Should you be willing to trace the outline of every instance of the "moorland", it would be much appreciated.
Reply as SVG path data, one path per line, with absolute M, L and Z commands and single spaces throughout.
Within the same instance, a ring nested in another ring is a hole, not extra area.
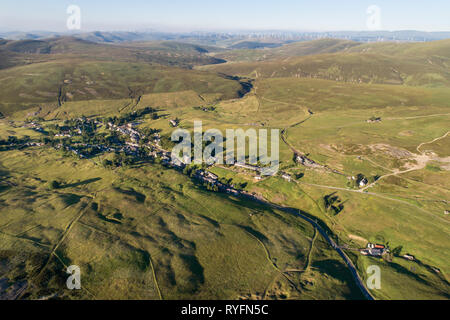
M 35 40 L 0 40 L 0 299 L 448 299 L 450 294 L 449 275 L 450 147 L 450 41 L 366 43 L 335 39 L 269 44 L 249 44 L 248 39 L 219 45 L 160 40 L 110 43 L 89 41 L 75 37 L 57 37 Z M 206 129 L 280 129 L 280 171 L 276 176 L 262 177 L 255 171 L 231 165 L 178 166 L 170 161 L 171 134 L 175 127 L 191 130 L 198 119 Z M 82 271 L 82 290 L 72 292 L 65 287 L 69 265 L 79 265 Z M 378 265 L 382 272 L 382 289 L 367 291 L 368 266 Z M 383 245 L 388 250 L 381 256 L 363 255 L 361 250 L 371 243 Z

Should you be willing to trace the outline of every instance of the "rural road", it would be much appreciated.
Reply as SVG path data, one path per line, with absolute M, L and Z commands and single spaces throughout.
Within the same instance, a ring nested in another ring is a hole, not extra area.
M 375 300 L 375 299 L 368 290 L 365 286 L 355 267 L 353 263 L 350 259 L 340 247 L 329 236 L 322 226 L 318 225 L 320 224 L 314 220 L 303 214 L 301 210 L 295 208 L 283 207 L 270 202 L 264 199 L 259 199 L 249 195 L 240 195 L 251 200 L 281 211 L 294 215 L 302 219 L 312 225 L 323 237 L 331 246 L 342 258 L 350 271 L 353 279 L 363 295 L 368 300 Z M 69 225 L 67 229 L 63 234 L 61 238 L 58 242 L 50 255 L 48 260 L 45 266 L 41 269 L 41 273 L 45 269 L 48 263 L 52 256 L 55 252 L 59 245 L 63 242 L 70 230 L 77 221 L 82 217 L 84 210 L 81 210 L 80 215 L 75 218 Z M 159 290 L 160 298 L 162 299 L 161 294 Z
M 323 237 L 338 253 L 342 257 L 351 273 L 354 280 L 357 285 L 367 300 L 375 300 L 375 299 L 368 290 L 365 285 L 363 281 L 359 275 L 353 263 L 350 259 L 340 247 L 332 240 L 321 226 L 313 220 L 301 214 L 298 209 L 281 207 L 273 204 L 269 205 L 281 211 L 287 212 L 295 215 L 299 217 L 308 222 L 316 228 Z
M 351 273 L 352 277 L 364 296 L 368 300 L 375 300 L 375 299 L 366 287 L 363 281 L 359 275 L 353 263 L 350 259 L 340 247 L 329 237 L 327 233 L 317 222 L 301 213 L 299 209 L 287 207 L 280 206 L 265 200 L 258 199 L 251 196 L 241 195 L 242 196 L 270 207 L 287 213 L 292 214 L 304 220 L 309 223 L 315 228 L 316 228 L 323 237 L 332 247 L 342 257 Z
M 431 141 L 422 143 L 417 147 L 417 151 L 420 153 L 424 153 L 421 150 L 421 148 L 425 145 L 429 144 L 433 144 L 433 143 L 446 138 L 450 133 L 450 131 L 448 132 L 442 136 L 434 139 Z

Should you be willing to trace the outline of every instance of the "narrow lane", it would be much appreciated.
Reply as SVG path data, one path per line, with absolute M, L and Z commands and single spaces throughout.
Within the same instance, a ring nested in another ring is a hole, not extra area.
M 354 280 L 357 285 L 367 300 L 375 300 L 375 299 L 366 287 L 363 281 L 359 275 L 353 263 L 350 259 L 345 253 L 328 235 L 322 227 L 318 223 L 306 216 L 300 213 L 300 210 L 293 208 L 288 208 L 279 206 L 271 203 L 267 203 L 268 205 L 281 211 L 293 214 L 306 221 L 316 228 L 323 237 L 338 253 L 342 257 L 351 273 Z

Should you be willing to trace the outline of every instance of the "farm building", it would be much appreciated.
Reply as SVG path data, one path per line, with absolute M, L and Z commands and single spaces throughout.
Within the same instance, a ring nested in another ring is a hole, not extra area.
M 365 249 L 360 250 L 361 254 L 363 255 L 375 257 L 382 257 L 386 254 L 389 253 L 389 250 L 383 245 L 369 243 L 367 246 L 367 248 Z

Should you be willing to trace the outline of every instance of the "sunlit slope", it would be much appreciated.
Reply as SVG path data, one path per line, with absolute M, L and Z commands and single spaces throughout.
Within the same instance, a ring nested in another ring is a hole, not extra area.
M 199 94 L 218 94 L 221 99 L 237 98 L 244 93 L 242 85 L 237 81 L 225 78 L 216 74 L 185 69 L 151 65 L 143 63 L 104 62 L 69 59 L 53 61 L 6 69 L 0 71 L 0 112 L 6 115 L 22 109 L 26 109 L 44 103 L 52 103 L 60 106 L 65 102 L 98 99 L 112 99 L 135 98 L 148 93 L 173 92 L 191 90 Z
M 157 165 L 145 165 L 115 170 L 106 169 L 92 161 L 67 158 L 51 149 L 42 150 L 2 152 L 0 171 L 2 179 L 0 186 L 0 269 L 2 276 L 12 282 L 25 281 L 27 288 L 21 297 L 35 299 L 49 296 L 61 298 L 129 299 L 237 299 L 241 298 L 298 299 L 361 299 L 360 295 L 340 257 L 307 223 L 295 217 L 238 199 L 208 192 L 181 174 Z M 65 287 L 66 267 L 73 264 L 81 267 L 83 280 L 82 291 L 69 292 Z M 48 190 L 48 182 L 55 179 L 63 181 L 63 187 L 58 190 Z
M 445 40 L 441 40 L 429 42 L 413 43 L 380 42 L 376 43 L 362 44 L 352 47 L 347 51 L 354 52 L 368 52 L 392 56 L 403 57 L 441 57 L 446 59 L 450 59 L 450 38 Z
M 229 50 L 225 52 L 218 53 L 214 56 L 220 57 L 232 62 L 247 61 L 262 61 L 273 60 L 291 57 L 297 57 L 309 55 L 351 52 L 358 53 L 371 53 L 404 58 L 433 56 L 449 58 L 449 44 L 450 40 L 442 40 L 430 42 L 416 43 L 406 43 L 388 42 L 366 43 L 337 39 L 323 39 L 311 41 L 297 42 L 283 45 L 279 47 L 251 50 Z
M 235 75 L 249 76 L 255 78 L 291 77 L 298 78 L 317 78 L 356 83 L 377 83 L 418 86 L 450 86 L 450 41 L 444 40 L 435 42 L 407 44 L 378 44 L 355 46 L 336 53 L 302 56 L 296 56 L 290 55 L 286 56 L 274 54 L 268 61 L 253 62 L 229 63 L 215 66 L 203 67 L 218 72 Z M 282 47 L 275 50 L 282 50 Z
M 313 112 L 343 110 L 343 111 L 360 110 L 391 107 L 412 106 L 420 107 L 423 112 L 434 107 L 450 108 L 450 90 L 442 88 L 404 87 L 400 86 L 357 84 L 342 83 L 333 81 L 316 79 L 270 78 L 256 82 L 257 94 L 261 96 L 263 105 L 268 105 L 261 110 L 269 113 L 271 108 L 282 108 L 285 112 L 289 113 L 289 107 L 300 106 L 312 110 Z M 279 112 L 274 116 L 275 118 L 279 117 Z
M 280 139 L 281 170 L 300 177 L 297 182 L 288 182 L 279 177 L 255 181 L 252 173 L 221 167 L 212 169 L 215 174 L 247 185 L 246 190 L 261 195 L 273 202 L 303 209 L 326 221 L 345 243 L 349 243 L 353 249 L 365 247 L 368 241 L 376 243 L 389 243 L 392 249 L 402 247 L 402 254 L 413 254 L 419 261 L 411 262 L 396 256 L 390 264 L 354 255 L 355 260 L 361 268 L 361 274 L 365 276 L 366 263 L 374 264 L 379 263 L 390 282 L 399 273 L 400 280 L 386 284 L 376 297 L 384 299 L 448 298 L 449 287 L 447 279 L 449 255 L 446 250 L 449 239 L 448 215 L 444 215 L 450 198 L 448 166 L 450 151 L 445 134 L 449 131 L 450 107 L 450 94 L 449 89 L 366 84 L 353 84 L 319 79 L 261 78 L 254 82 L 254 90 L 243 99 L 219 102 L 214 112 L 205 112 L 188 107 L 169 110 L 172 116 L 180 118 L 183 127 L 191 128 L 194 120 L 201 118 L 205 127 L 224 130 L 229 127 L 278 128 L 285 131 L 285 138 L 290 146 Z M 342 174 L 307 167 L 293 162 L 294 155 L 291 146 L 316 162 L 337 170 Z M 383 177 L 366 193 L 351 187 L 352 177 L 361 173 L 368 177 Z M 324 199 L 328 195 L 339 196 L 345 209 L 337 215 L 327 210 Z M 427 165 L 424 161 L 420 151 L 437 153 Z M 167 127 L 161 128 L 166 135 L 171 133 L 167 123 L 163 123 Z M 379 116 L 380 122 L 370 123 L 366 121 Z
M 348 50 L 353 47 L 361 45 L 361 43 L 350 41 L 335 39 L 323 39 L 321 40 L 298 42 L 287 44 L 274 48 L 268 48 L 252 50 L 250 49 L 230 50 L 216 54 L 215 55 L 216 57 L 224 59 L 231 62 L 252 61 L 262 61 L 273 60 L 291 57 L 330 53 L 334 53 Z
M 145 62 L 173 66 L 191 67 L 195 65 L 212 64 L 224 62 L 225 61 L 206 55 L 206 53 L 213 48 L 175 42 L 160 42 L 160 41 L 141 43 L 129 43 L 121 45 L 116 45 L 104 43 L 97 43 L 72 37 L 58 37 L 42 40 L 32 40 L 4 41 L 0 42 L 0 49 L 12 54 L 21 55 L 23 59 L 30 59 L 30 55 L 33 55 L 33 60 L 37 58 L 47 60 L 70 58 L 78 58 L 83 57 L 98 60 L 137 62 Z
M 402 248 L 402 254 L 412 254 L 419 260 L 411 263 L 400 257 L 394 259 L 392 263 L 380 263 L 375 259 L 354 256 L 364 277 L 367 266 L 375 264 L 381 265 L 388 282 L 376 296 L 383 299 L 405 299 L 448 298 L 449 291 L 448 274 L 449 257 L 447 247 L 449 239 L 448 215 L 449 187 L 449 151 L 448 138 L 443 138 L 449 130 L 450 111 L 448 90 L 427 89 L 380 85 L 352 85 L 321 80 L 291 79 L 265 79 L 255 83 L 257 97 L 242 104 L 220 104 L 228 120 L 243 123 L 253 123 L 285 128 L 286 142 L 315 161 L 340 171 L 342 176 L 292 163 L 293 151 L 284 149 L 285 144 L 281 142 L 281 168 L 294 176 L 299 175 L 298 183 L 289 183 L 280 178 L 256 183 L 242 175 L 236 176 L 249 183 L 248 191 L 264 195 L 272 201 L 308 210 L 328 222 L 340 236 L 341 240 L 349 242 L 352 248 L 366 247 L 367 242 L 389 243 L 392 248 Z M 368 177 L 384 176 L 377 184 L 367 190 L 369 194 L 351 188 L 351 177 L 360 173 Z M 324 204 L 324 197 L 331 195 L 339 197 L 344 202 L 344 210 L 336 216 L 328 211 Z M 423 151 L 438 153 L 427 165 L 417 148 Z M 381 122 L 374 124 L 366 121 L 373 117 L 381 117 Z M 226 177 L 236 177 L 227 171 Z M 312 116 L 307 113 L 308 109 L 314 112 Z

